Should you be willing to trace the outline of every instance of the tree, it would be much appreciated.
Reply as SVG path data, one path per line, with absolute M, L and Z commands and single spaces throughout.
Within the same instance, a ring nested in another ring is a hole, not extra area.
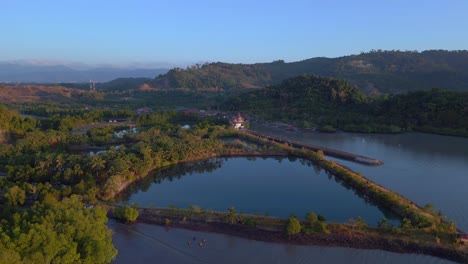
M 90 161 L 90 166 L 93 171 L 96 175 L 96 178 L 99 179 L 99 171 L 105 168 L 106 162 L 106 160 L 104 160 L 100 157 L 97 155 L 93 155 L 95 156 L 91 156 Z
M 404 228 L 409 229 L 413 227 L 410 219 L 406 218 L 403 218 L 403 219 L 401 223 L 401 228 Z
M 324 151 L 323 150 L 319 150 L 318 149 L 317 154 L 320 158 L 323 158 L 324 156 Z
M 228 210 L 228 220 L 231 224 L 235 223 L 237 219 L 237 215 L 236 211 L 234 207 L 230 207 Z
M 105 210 L 99 207 L 90 209 L 84 208 L 84 204 L 80 202 L 78 196 L 72 196 L 59 202 L 52 196 L 46 196 L 43 201 L 37 202 L 30 208 L 15 214 L 15 221 L 7 222 L 2 220 L 5 229 L 0 228 L 0 263 L 110 263 L 118 253 L 112 243 L 111 230 L 105 225 L 107 219 Z
M 306 220 L 309 225 L 312 225 L 319 221 L 318 220 L 317 216 L 314 212 L 310 212 L 306 214 Z
M 123 207 L 119 207 L 115 209 L 114 214 L 115 212 L 115 217 L 120 220 L 127 223 L 132 223 L 136 221 L 138 217 L 139 214 L 137 209 L 133 207 L 126 205 Z
M 286 225 L 286 233 L 288 236 L 300 233 L 302 228 L 300 223 L 298 219 L 293 215 L 291 215 L 288 220 L 287 224 Z
M 349 219 L 347 222 L 347 224 L 351 226 L 353 229 L 357 229 L 361 230 L 366 228 L 368 225 L 365 221 L 361 216 L 356 217 L 358 218 L 353 219 Z
M 305 219 L 306 217 L 307 224 L 304 228 L 303 226 L 303 232 L 307 234 L 314 233 L 329 233 L 329 231 L 325 222 L 321 221 L 320 220 L 314 212 L 310 212 L 308 213 L 307 213 Z
M 4 198 L 5 198 L 7 204 L 12 206 L 23 205 L 25 201 L 26 197 L 25 191 L 16 185 L 8 189 L 8 191 L 4 194 Z
M 383 217 L 378 223 L 378 227 L 381 228 L 390 228 L 390 225 L 387 218 Z
M 433 205 L 429 203 L 428 203 L 424 206 L 424 210 L 427 212 L 431 213 L 435 213 L 435 211 Z

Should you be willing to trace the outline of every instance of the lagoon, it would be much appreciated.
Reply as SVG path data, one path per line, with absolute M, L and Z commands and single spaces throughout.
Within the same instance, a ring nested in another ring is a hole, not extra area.
M 219 158 L 193 163 L 176 165 L 153 173 L 144 180 L 131 186 L 121 200 L 130 203 L 136 203 L 143 207 L 153 206 L 187 208 L 192 205 L 215 211 L 226 211 L 231 207 L 235 207 L 236 211 L 251 214 L 268 215 L 276 217 L 287 218 L 291 213 L 302 219 L 307 212 L 313 211 L 324 216 L 328 221 L 342 223 L 351 218 L 362 217 L 371 225 L 375 226 L 384 217 L 392 219 L 394 224 L 398 224 L 398 218 L 386 210 L 378 207 L 357 194 L 345 184 L 319 167 L 315 166 L 308 161 L 294 158 L 260 158 Z

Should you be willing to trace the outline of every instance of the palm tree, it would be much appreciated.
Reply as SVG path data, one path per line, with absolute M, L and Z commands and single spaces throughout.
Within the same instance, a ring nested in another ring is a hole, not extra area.
M 63 168 L 64 164 L 64 159 L 62 155 L 63 154 L 58 154 L 55 159 L 55 167 L 57 170 L 61 170 Z
M 97 155 L 93 155 L 95 156 L 91 156 L 90 161 L 90 166 L 92 170 L 96 175 L 96 178 L 99 178 L 99 171 L 105 168 L 106 162 L 106 161 L 102 159 L 102 158 Z

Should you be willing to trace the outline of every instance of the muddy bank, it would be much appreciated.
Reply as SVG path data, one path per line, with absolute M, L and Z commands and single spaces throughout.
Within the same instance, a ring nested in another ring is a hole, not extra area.
M 376 249 L 399 253 L 408 253 L 429 255 L 461 263 L 468 263 L 468 255 L 465 248 L 456 248 L 444 245 L 433 243 L 414 241 L 382 235 L 365 233 L 363 231 L 344 229 L 340 231 L 335 231 L 330 234 L 314 234 L 308 235 L 303 233 L 290 236 L 287 236 L 280 226 L 273 227 L 261 226 L 257 227 L 243 225 L 239 223 L 232 224 L 217 220 L 207 221 L 200 218 L 192 218 L 182 221 L 178 218 L 167 215 L 156 215 L 153 209 L 140 209 L 140 215 L 137 222 L 152 224 L 163 225 L 169 228 L 181 228 L 195 231 L 220 233 L 252 240 L 286 244 L 334 247 L 343 247 L 361 249 Z M 112 212 L 108 215 L 112 218 Z

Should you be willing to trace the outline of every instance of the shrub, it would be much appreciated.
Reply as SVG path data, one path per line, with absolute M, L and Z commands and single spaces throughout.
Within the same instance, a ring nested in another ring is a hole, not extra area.
M 366 228 L 367 228 L 368 225 L 362 217 L 358 216 L 357 218 L 353 219 L 349 219 L 347 222 L 347 224 L 351 226 L 354 229 L 362 230 Z
M 322 222 L 316 222 L 313 226 L 313 231 L 316 233 L 321 233 L 328 234 L 331 232 L 328 229 L 327 224 Z
M 330 125 L 325 125 L 318 128 L 320 129 L 317 129 L 321 132 L 325 132 L 332 133 L 336 132 L 336 129 Z
M 254 227 L 255 225 L 255 223 L 252 218 L 248 217 L 246 217 L 242 219 L 241 222 L 243 225 L 250 226 Z
M 317 217 L 318 221 L 324 222 L 327 221 L 325 217 L 320 214 L 318 214 Z

